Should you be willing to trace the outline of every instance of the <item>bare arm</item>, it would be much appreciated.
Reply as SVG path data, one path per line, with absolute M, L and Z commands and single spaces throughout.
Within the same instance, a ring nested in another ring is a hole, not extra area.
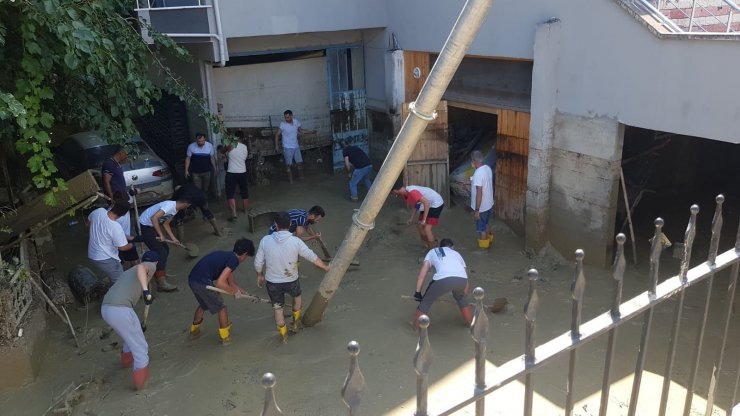
M 427 275 L 430 268 L 430 262 L 427 260 L 425 260 L 420 270 L 419 274 L 417 278 L 416 288 L 416 292 L 421 292 L 426 276 Z
M 136 273 L 137 279 L 139 282 L 143 291 L 148 289 L 148 272 L 146 267 L 144 264 L 140 263 L 135 266 L 136 268 Z
M 418 211 L 417 210 L 416 208 L 412 206 L 410 210 L 410 216 L 408 220 L 407 219 L 407 224 L 411 224 Z
M 476 197 L 475 208 L 474 217 L 477 221 L 480 217 L 480 208 L 482 201 L 482 186 L 476 186 Z
M 177 243 L 179 240 L 175 237 L 170 225 L 174 217 L 170 217 L 169 219 L 165 221 L 164 226 L 165 229 L 167 233 L 171 240 Z
M 164 215 L 164 211 L 160 209 L 153 215 L 150 218 L 152 225 L 160 240 L 164 239 L 164 235 L 162 231 L 162 228 L 159 223 L 159 219 Z
M 344 159 L 344 164 L 345 168 L 351 178 L 351 176 L 352 172 L 349 160 L 349 157 L 345 156 Z
M 421 199 L 422 205 L 423 203 L 424 211 L 423 216 L 420 222 L 425 225 L 429 212 L 430 208 L 430 201 L 423 197 Z
M 278 129 L 275 136 L 275 148 L 276 150 L 279 149 L 279 142 L 282 136 L 282 131 L 279 127 Z
M 240 292 L 244 292 L 244 290 L 236 284 L 232 269 L 226 266 L 215 282 L 216 287 L 227 291 L 233 294 Z
M 329 265 L 328 265 L 321 259 L 317 257 L 315 261 L 312 263 L 316 266 L 326 271 L 329 271 Z
M 189 177 L 190 156 L 187 156 L 185 160 L 185 176 L 188 177 Z
M 298 128 L 298 133 L 303 134 L 315 134 L 318 132 L 315 130 L 310 130 L 304 129 L 301 127 Z
M 320 233 L 314 233 L 310 226 L 302 227 L 304 226 L 298 226 L 295 233 L 297 237 L 298 237 L 305 242 L 314 239 L 320 238 Z

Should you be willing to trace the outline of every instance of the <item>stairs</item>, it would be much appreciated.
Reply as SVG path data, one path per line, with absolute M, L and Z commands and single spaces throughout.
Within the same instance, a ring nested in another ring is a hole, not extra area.
M 740 7 L 732 0 L 645 0 L 658 10 L 684 32 L 713 33 L 727 33 L 740 32 Z

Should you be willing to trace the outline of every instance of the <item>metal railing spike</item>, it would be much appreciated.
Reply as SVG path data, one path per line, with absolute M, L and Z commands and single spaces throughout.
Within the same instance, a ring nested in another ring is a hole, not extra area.
M 655 219 L 654 223 L 655 227 L 654 235 L 652 239 L 650 257 L 649 286 L 648 290 L 654 297 L 659 277 L 659 273 L 660 257 L 662 252 L 665 247 L 663 240 L 664 239 L 662 231 L 664 224 L 664 220 L 660 217 Z
M 612 302 L 610 313 L 613 322 L 619 321 L 621 315 L 620 308 L 623 282 L 626 264 L 626 260 L 624 254 L 624 245 L 626 241 L 626 237 L 623 233 L 619 233 L 615 238 L 617 245 L 612 275 L 614 282 L 614 286 Z M 610 377 L 616 341 L 617 329 L 613 328 L 608 331 L 608 338 L 605 359 L 599 412 L 599 416 L 606 416 L 608 408 L 608 403 L 610 388 Z
M 430 318 L 426 315 L 422 315 L 418 317 L 419 329 L 419 338 L 413 362 L 415 371 L 417 375 L 417 382 L 416 409 L 415 416 L 428 416 L 427 403 L 428 405 L 428 372 L 432 361 L 433 355 L 428 335 L 428 327 L 430 323 Z
M 265 388 L 265 395 L 263 408 L 259 416 L 281 416 L 283 414 L 276 402 L 274 394 L 274 387 L 276 383 L 276 378 L 274 374 L 268 372 L 263 375 L 261 381 L 262 386 Z
M 486 387 L 485 376 L 486 353 L 487 349 L 488 319 L 483 302 L 485 295 L 485 291 L 480 287 L 476 287 L 473 291 L 473 296 L 475 300 L 475 309 L 473 322 L 470 328 L 471 336 L 475 343 L 475 384 L 474 395 L 481 395 L 481 399 L 476 402 L 475 416 L 483 416 L 485 413 L 485 396 L 482 395 Z
M 525 363 L 527 366 L 535 364 L 535 323 L 539 302 L 537 290 L 537 282 L 539 275 L 537 269 L 531 269 L 527 272 L 529 283 L 528 296 L 527 301 L 524 307 L 524 315 L 526 320 L 525 343 Z M 526 373 L 525 379 L 524 416 L 532 416 L 534 386 L 533 373 Z
M 349 410 L 349 415 L 353 416 L 357 414 L 362 396 L 366 386 L 364 377 L 359 367 L 358 358 L 360 350 L 360 345 L 355 341 L 350 341 L 346 347 L 350 356 L 350 364 L 349 371 L 346 377 L 341 390 L 341 394 L 344 402 Z
M 670 390 L 672 369 L 675 358 L 678 337 L 685 296 L 685 290 L 681 290 L 677 297 L 677 301 L 674 307 L 673 321 L 664 371 L 664 376 L 659 411 L 659 416 L 665 416 L 667 411 L 668 395 Z M 699 210 L 699 206 L 695 204 L 690 207 L 690 218 L 685 232 L 684 241 L 684 245 L 681 257 L 681 264 L 678 277 L 681 282 L 682 286 L 687 286 L 687 276 L 690 263 L 692 248 L 696 233 L 696 221 Z
M 713 270 L 707 277 L 706 291 L 704 308 L 702 317 L 697 329 L 696 344 L 690 373 L 686 388 L 686 392 L 683 415 L 688 416 L 691 414 L 691 406 L 693 399 L 695 388 L 696 376 L 698 372 L 706 326 L 711 300 L 711 295 L 713 286 L 714 272 Z M 720 194 L 715 197 L 716 207 L 712 222 L 709 252 L 707 258 L 707 263 L 712 270 L 716 265 L 716 261 L 723 222 L 722 213 L 722 206 L 725 200 L 724 195 Z
M 582 249 L 575 250 L 576 265 L 576 269 L 573 281 L 571 285 L 572 308 L 571 325 L 571 338 L 574 344 L 578 343 L 580 336 L 580 328 L 582 312 L 582 303 L 585 290 L 586 281 L 583 266 L 583 261 L 585 254 Z M 575 348 L 570 351 L 569 366 L 566 389 L 566 394 L 565 415 L 570 416 L 573 411 L 574 400 L 573 395 L 573 390 L 575 378 L 575 370 L 577 358 L 577 349 Z

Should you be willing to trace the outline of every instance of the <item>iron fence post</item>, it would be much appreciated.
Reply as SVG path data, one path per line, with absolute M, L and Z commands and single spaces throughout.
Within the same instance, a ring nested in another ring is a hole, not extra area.
M 531 268 L 528 272 L 529 285 L 527 302 L 524 306 L 524 313 L 526 321 L 525 344 L 525 367 L 533 366 L 535 362 L 535 324 L 537 311 L 539 302 L 537 290 L 538 271 Z M 530 372 L 525 375 L 524 416 L 531 416 L 533 407 L 533 374 Z
M 430 318 L 426 315 L 422 315 L 418 318 L 419 328 L 419 338 L 413 362 L 415 371 L 417 375 L 417 388 L 416 403 L 417 401 L 415 416 L 428 416 L 427 404 L 428 390 L 428 372 L 432 361 L 433 355 L 428 335 L 428 327 L 430 323 Z
M 349 371 L 346 377 L 341 390 L 341 394 L 344 402 L 349 410 L 349 415 L 353 416 L 357 413 L 364 390 L 366 386 L 364 377 L 359 367 L 358 358 L 360 350 L 360 345 L 355 341 L 350 341 L 346 347 L 350 356 L 350 364 Z
M 586 281 L 583 266 L 583 259 L 585 255 L 583 250 L 579 249 L 575 251 L 576 263 L 576 269 L 573 281 L 571 287 L 572 307 L 571 326 L 571 338 L 573 343 L 576 344 L 581 340 L 580 328 L 582 312 L 582 304 Z M 573 348 L 570 352 L 568 376 L 567 380 L 566 393 L 565 416 L 571 416 L 573 409 L 573 393 L 575 377 L 575 370 L 577 358 L 577 349 Z
M 666 360 L 659 412 L 659 416 L 665 416 L 667 409 L 668 396 L 670 388 L 672 369 L 677 345 L 677 341 L 685 296 L 685 292 L 687 285 L 687 275 L 689 268 L 691 257 L 692 248 L 696 233 L 696 219 L 700 209 L 697 205 L 692 205 L 690 209 L 690 217 L 685 234 L 684 243 L 679 274 L 679 278 L 683 287 L 679 293 L 677 301 L 674 307 L 674 317 Z
M 475 416 L 484 416 L 485 412 L 485 397 L 483 393 L 486 387 L 485 376 L 486 353 L 487 349 L 488 320 L 483 303 L 485 292 L 481 287 L 475 287 L 473 294 L 476 304 L 473 322 L 470 328 L 471 336 L 475 343 L 475 384 L 474 395 L 481 397 L 476 401 Z
M 626 264 L 624 253 L 624 245 L 626 238 L 625 234 L 620 233 L 616 236 L 617 248 L 613 268 L 613 274 L 614 286 L 612 304 L 610 314 L 613 323 L 617 321 L 621 318 L 620 309 L 623 281 Z M 613 360 L 614 348 L 616 344 L 616 340 L 617 328 L 615 327 L 608 331 L 608 337 L 603 376 L 601 394 L 599 416 L 606 416 L 608 408 L 608 404 L 610 388 L 610 376 Z
M 628 411 L 628 416 L 634 416 L 636 412 L 639 396 L 642 374 L 644 367 L 649 337 L 651 330 L 654 306 L 650 305 L 645 314 L 642 328 L 641 339 L 635 369 L 632 389 Z M 663 247 L 662 240 L 662 229 L 664 222 L 662 218 L 658 218 L 654 221 L 655 229 L 651 247 L 649 281 L 648 295 L 651 304 L 655 301 L 656 291 L 659 271 L 660 257 Z
M 280 416 L 284 414 L 282 412 L 276 403 L 274 392 L 274 387 L 276 383 L 276 378 L 274 374 L 267 372 L 262 377 L 261 383 L 265 390 L 264 404 L 260 416 Z
M 705 302 L 702 319 L 699 324 L 697 331 L 697 340 L 696 349 L 694 353 L 690 375 L 686 388 L 686 394 L 683 413 L 683 416 L 689 416 L 695 388 L 695 381 L 698 370 L 701 353 L 703 345 L 703 341 L 709 309 L 714 276 L 714 271 L 707 278 L 707 285 Z M 713 218 L 711 231 L 712 235 L 707 259 L 707 263 L 710 267 L 715 268 L 716 260 L 723 221 L 722 214 L 722 205 L 724 202 L 725 197 L 721 194 L 715 198 L 716 204 L 715 212 Z

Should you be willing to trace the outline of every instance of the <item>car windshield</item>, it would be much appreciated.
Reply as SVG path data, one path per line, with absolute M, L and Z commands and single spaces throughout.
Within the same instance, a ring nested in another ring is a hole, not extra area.
M 112 156 L 118 146 L 116 145 L 104 145 L 86 149 L 85 148 L 86 159 L 88 163 L 88 169 L 93 169 L 101 167 L 103 162 L 104 161 Z M 129 159 L 134 159 L 143 154 L 153 154 L 145 142 L 137 141 L 135 142 L 130 142 L 125 145 L 129 155 Z

